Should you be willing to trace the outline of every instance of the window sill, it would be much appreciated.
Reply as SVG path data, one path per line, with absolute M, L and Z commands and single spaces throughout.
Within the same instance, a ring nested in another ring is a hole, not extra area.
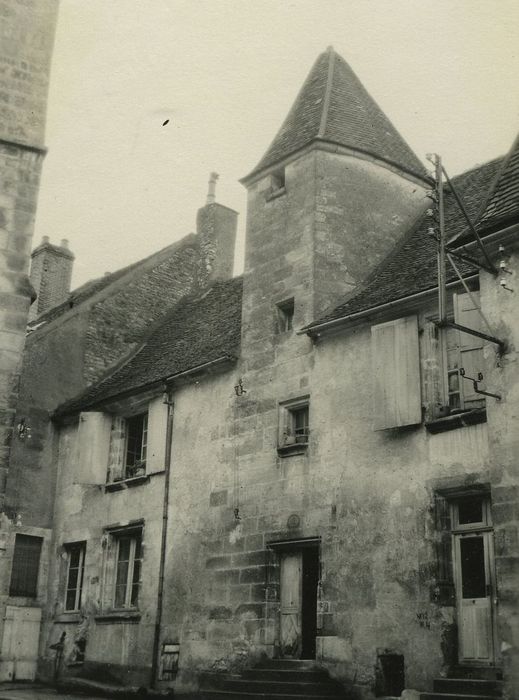
M 117 491 L 136 486 L 146 483 L 150 481 L 150 474 L 143 475 L 129 478 L 107 483 L 105 485 L 105 491 Z
M 286 189 L 284 186 L 280 188 L 273 191 L 270 191 L 266 196 L 266 201 L 268 202 L 286 194 Z
M 308 447 L 308 442 L 304 443 L 297 443 L 286 445 L 278 446 L 277 450 L 279 457 L 285 457 L 299 454 L 303 454 L 307 451 Z
M 56 616 L 53 621 L 56 625 L 58 623 L 63 624 L 74 623 L 76 624 L 81 622 L 83 618 L 80 612 L 76 611 L 72 612 L 64 612 Z
M 439 418 L 425 423 L 427 431 L 434 434 L 481 423 L 486 422 L 487 416 L 485 408 L 478 408 L 465 412 L 451 415 Z
M 108 611 L 94 616 L 94 618 L 97 623 L 106 624 L 123 622 L 138 623 L 141 618 L 141 613 L 137 610 L 114 610 L 112 611 Z

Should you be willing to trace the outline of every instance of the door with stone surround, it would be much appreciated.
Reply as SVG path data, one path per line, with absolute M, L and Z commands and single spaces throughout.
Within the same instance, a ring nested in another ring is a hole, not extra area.
M 487 498 L 477 496 L 458 500 L 453 507 L 453 549 L 458 620 L 459 660 L 462 664 L 481 664 L 490 665 L 495 663 L 497 645 L 495 623 L 495 608 L 497 601 L 496 595 L 493 544 L 493 532 L 491 524 L 490 503 Z

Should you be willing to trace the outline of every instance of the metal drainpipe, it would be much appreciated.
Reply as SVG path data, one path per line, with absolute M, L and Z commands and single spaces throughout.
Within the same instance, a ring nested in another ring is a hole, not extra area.
M 151 688 L 155 688 L 157 681 L 162 616 L 165 566 L 168 518 L 170 473 L 171 463 L 171 447 L 173 427 L 173 405 L 169 394 L 167 394 L 167 421 L 165 455 L 165 472 L 163 504 L 162 526 L 159 571 L 157 601 L 157 608 L 154 635 L 152 664 L 151 673 Z

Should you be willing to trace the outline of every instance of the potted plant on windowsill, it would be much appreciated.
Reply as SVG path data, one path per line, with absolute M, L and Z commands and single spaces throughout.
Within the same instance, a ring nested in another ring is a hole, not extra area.
M 136 460 L 133 465 L 126 467 L 126 478 L 135 478 L 140 476 L 144 476 L 146 472 L 146 464 L 145 460 Z

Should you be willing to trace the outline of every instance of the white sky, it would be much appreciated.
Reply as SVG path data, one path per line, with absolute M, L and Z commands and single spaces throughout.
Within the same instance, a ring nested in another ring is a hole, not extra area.
M 506 152 L 519 129 L 519 1 L 508 0 L 61 0 L 50 88 L 46 141 L 49 151 L 44 166 L 34 244 L 47 234 L 53 243 L 67 237 L 76 256 L 73 286 L 142 258 L 194 230 L 196 211 L 204 202 L 210 170 L 220 172 L 216 200 L 239 211 L 241 238 L 245 225 L 245 189 L 236 181 L 254 167 L 280 126 L 317 55 L 331 44 L 347 61 L 420 158 L 430 151 L 440 152 L 451 175 Z

